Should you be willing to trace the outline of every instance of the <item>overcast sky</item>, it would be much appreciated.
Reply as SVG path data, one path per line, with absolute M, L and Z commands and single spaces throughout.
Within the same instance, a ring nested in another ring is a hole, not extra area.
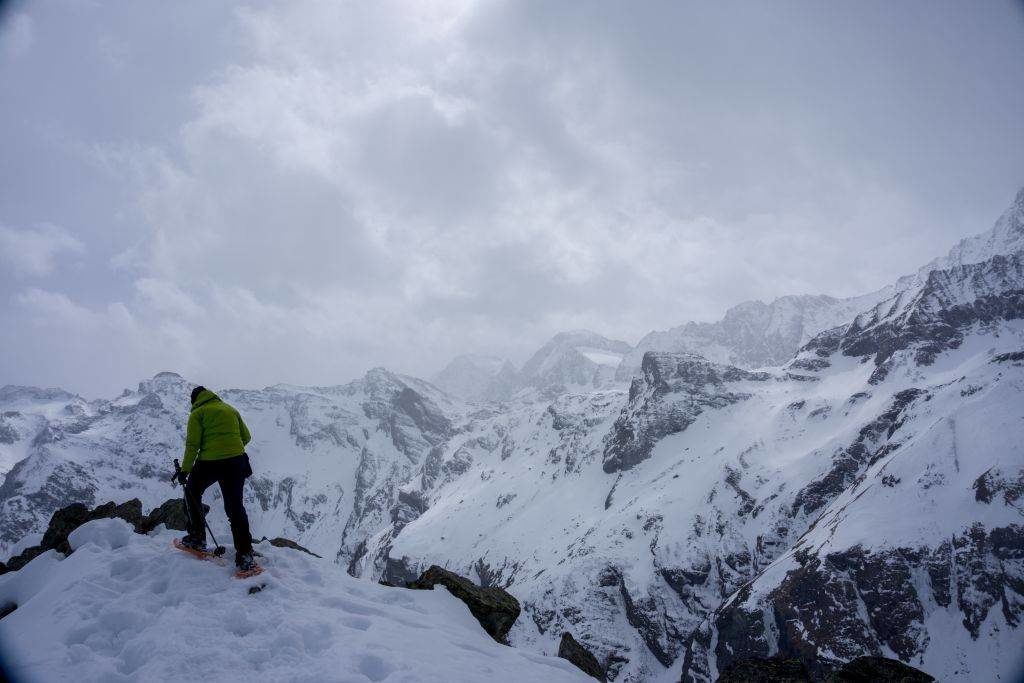
M 278 382 L 334 385 L 377 365 L 426 377 L 459 352 L 485 352 L 522 361 L 556 331 L 584 327 L 627 341 L 690 320 L 713 320 L 738 301 L 797 293 L 848 295 L 874 290 L 945 251 L 960 237 L 988 229 L 1024 182 L 1024 7 L 1012 2 L 447 2 L 229 2 L 148 0 L 122 3 L 55 1 L 5 4 L 0 23 L 0 382 L 63 386 L 91 397 L 111 395 L 161 370 L 173 370 L 213 386 L 259 387 Z

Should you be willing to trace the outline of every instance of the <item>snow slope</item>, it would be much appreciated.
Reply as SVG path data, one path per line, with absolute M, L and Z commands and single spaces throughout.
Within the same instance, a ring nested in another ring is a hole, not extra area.
M 256 471 L 246 497 L 256 535 L 285 535 L 335 560 L 353 576 L 401 583 L 435 563 L 485 584 L 505 587 L 523 603 L 524 613 L 509 636 L 517 646 L 550 653 L 566 629 L 591 649 L 614 681 L 707 680 L 736 658 L 785 652 L 818 666 L 868 653 L 897 657 L 944 680 L 1004 679 L 1013 674 L 1023 612 L 1024 420 L 1024 268 L 1024 192 L 991 232 L 965 241 L 942 259 L 883 290 L 834 326 L 835 301 L 813 297 L 742 316 L 721 347 L 730 353 L 781 339 L 794 347 L 782 361 L 754 372 L 725 361 L 732 356 L 674 350 L 644 353 L 629 385 L 613 377 L 614 356 L 630 357 L 629 346 L 585 332 L 559 334 L 524 365 L 521 388 L 498 402 L 464 402 L 422 381 L 376 369 L 342 387 L 278 387 L 222 393 L 245 414 L 256 436 L 250 450 Z M 74 500 L 92 504 L 138 496 L 148 508 L 167 499 L 167 465 L 180 449 L 189 382 L 165 373 L 108 402 L 19 388 L 0 389 L 0 431 L 25 454 L 0 485 L 0 540 L 10 547 L 43 529 L 53 510 Z
M 589 679 L 567 661 L 501 645 L 488 636 L 463 604 L 441 587 L 429 592 L 390 588 L 351 578 L 337 565 L 296 551 L 259 545 L 266 571 L 259 577 L 235 581 L 230 569 L 192 558 L 169 547 L 174 534 L 161 527 L 149 537 L 138 535 L 120 518 L 89 522 L 70 534 L 73 553 L 65 558 L 50 550 L 19 571 L 0 576 L 0 604 L 17 603 L 18 609 L 0 621 L 0 645 L 7 672 L 18 682 L 73 680 L 85 682 L 201 680 L 218 681 L 398 682 L 521 681 L 581 682 Z M 266 587 L 252 595 L 249 588 L 261 585 Z

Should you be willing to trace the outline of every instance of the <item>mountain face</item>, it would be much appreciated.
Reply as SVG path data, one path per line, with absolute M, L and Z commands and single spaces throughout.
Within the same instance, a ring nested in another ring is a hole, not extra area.
M 368 533 L 388 523 L 388 506 L 399 484 L 405 482 L 454 431 L 452 420 L 461 413 L 444 394 L 425 382 L 374 369 L 360 380 L 337 388 L 272 387 L 261 391 L 224 391 L 219 394 L 242 412 L 255 437 L 248 449 L 256 472 L 247 490 L 248 508 L 257 536 L 261 530 L 303 538 L 320 553 L 347 560 Z M 7 388 L 0 409 L 4 426 L 12 435 L 12 447 L 26 454 L 7 474 L 0 491 L 0 540 L 6 549 L 27 534 L 42 530 L 53 511 L 74 501 L 91 505 L 132 495 L 149 507 L 161 503 L 169 495 L 173 458 L 180 458 L 192 384 L 173 373 L 162 373 L 112 401 L 85 402 L 69 395 L 44 395 Z
M 464 355 L 455 358 L 442 370 L 431 379 L 432 383 L 450 395 L 469 401 L 499 401 L 508 397 L 517 390 L 519 382 L 519 374 L 514 365 L 508 360 L 492 356 L 474 355 Z
M 842 299 L 821 295 L 785 296 L 766 304 L 759 301 L 744 302 L 728 310 L 721 321 L 710 323 L 689 322 L 667 330 L 650 332 L 624 359 L 616 374 L 618 380 L 627 381 L 639 374 L 642 358 L 647 351 L 687 352 L 701 355 L 711 360 L 750 369 L 784 364 L 805 344 L 819 333 L 845 324 L 862 312 L 905 291 L 920 289 L 932 271 L 984 262 L 995 255 L 1010 255 L 1024 250 L 1024 188 L 991 230 L 962 240 L 943 257 L 937 258 L 889 286 L 868 294 Z
M 583 391 L 610 386 L 615 382 L 615 371 L 632 348 L 625 342 L 608 339 L 596 333 L 584 330 L 577 330 L 558 334 L 541 347 L 524 365 L 519 372 L 509 361 L 492 356 L 466 355 L 457 357 L 432 379 L 434 384 L 453 396 L 470 401 L 507 401 L 518 392 L 526 390 L 541 396 L 551 397 L 573 390 Z
M 500 403 L 456 398 L 425 382 L 376 369 L 341 387 L 272 387 L 259 391 L 220 391 L 248 420 L 255 438 L 249 450 L 256 472 L 246 493 L 255 535 L 286 535 L 366 580 L 408 581 L 433 563 L 513 593 L 524 607 L 508 638 L 516 646 L 554 654 L 566 630 L 594 654 L 610 680 L 713 681 L 724 668 L 747 657 L 795 656 L 820 675 L 861 654 L 896 657 L 942 680 L 1008 680 L 1021 669 L 1020 625 L 1024 612 L 1024 283 L 1024 191 L 991 232 L 961 242 L 948 256 L 866 298 L 837 323 L 843 301 L 816 296 L 737 309 L 735 336 L 720 336 L 723 355 L 686 348 L 645 350 L 628 384 L 615 374 L 635 352 L 626 344 L 581 331 L 557 336 L 530 359 Z M 40 532 L 57 506 L 139 497 L 147 508 L 168 498 L 169 459 L 180 456 L 190 383 L 164 372 L 114 400 L 87 401 L 62 391 L 8 387 L 0 390 L 0 454 L 11 466 L 0 489 L 0 540 L 8 549 L 26 535 Z M 732 356 L 758 346 L 782 358 L 741 363 Z M 480 364 L 449 378 L 476 377 Z M 787 356 L 770 339 L 794 344 Z
M 651 332 L 640 341 L 635 349 L 625 357 L 617 372 L 618 379 L 627 380 L 637 375 L 644 355 L 649 351 L 686 352 L 698 354 L 720 363 L 746 368 L 756 368 L 780 365 L 792 358 L 796 350 L 820 332 L 848 322 L 855 315 L 884 297 L 885 291 L 848 299 L 838 299 L 827 296 L 786 296 L 765 304 L 759 301 L 748 301 L 729 309 L 722 320 L 714 323 L 689 323 L 664 331 Z
M 520 381 L 521 385 L 535 388 L 548 395 L 558 394 L 573 389 L 592 389 L 606 387 L 614 381 L 615 371 L 632 348 L 628 343 L 609 339 L 590 331 L 578 330 L 558 334 L 538 350 L 523 366 Z

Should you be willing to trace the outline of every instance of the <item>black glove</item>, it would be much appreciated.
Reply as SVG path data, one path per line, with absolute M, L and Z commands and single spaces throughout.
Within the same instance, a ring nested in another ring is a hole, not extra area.
M 188 476 L 188 473 L 181 470 L 178 470 L 175 475 L 174 479 L 180 483 L 184 487 L 186 484 Z

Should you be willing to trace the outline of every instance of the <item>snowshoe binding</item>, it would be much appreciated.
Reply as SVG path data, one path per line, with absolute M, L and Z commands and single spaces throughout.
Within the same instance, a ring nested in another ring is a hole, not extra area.
M 195 541 L 188 536 L 178 539 L 174 539 L 173 544 L 175 548 L 184 552 L 198 559 L 214 562 L 218 564 L 224 564 L 218 553 L 209 551 L 206 546 Z
M 235 574 L 235 578 L 247 578 L 261 574 L 263 570 L 255 561 L 252 554 L 247 554 L 236 557 L 236 564 L 237 570 Z

